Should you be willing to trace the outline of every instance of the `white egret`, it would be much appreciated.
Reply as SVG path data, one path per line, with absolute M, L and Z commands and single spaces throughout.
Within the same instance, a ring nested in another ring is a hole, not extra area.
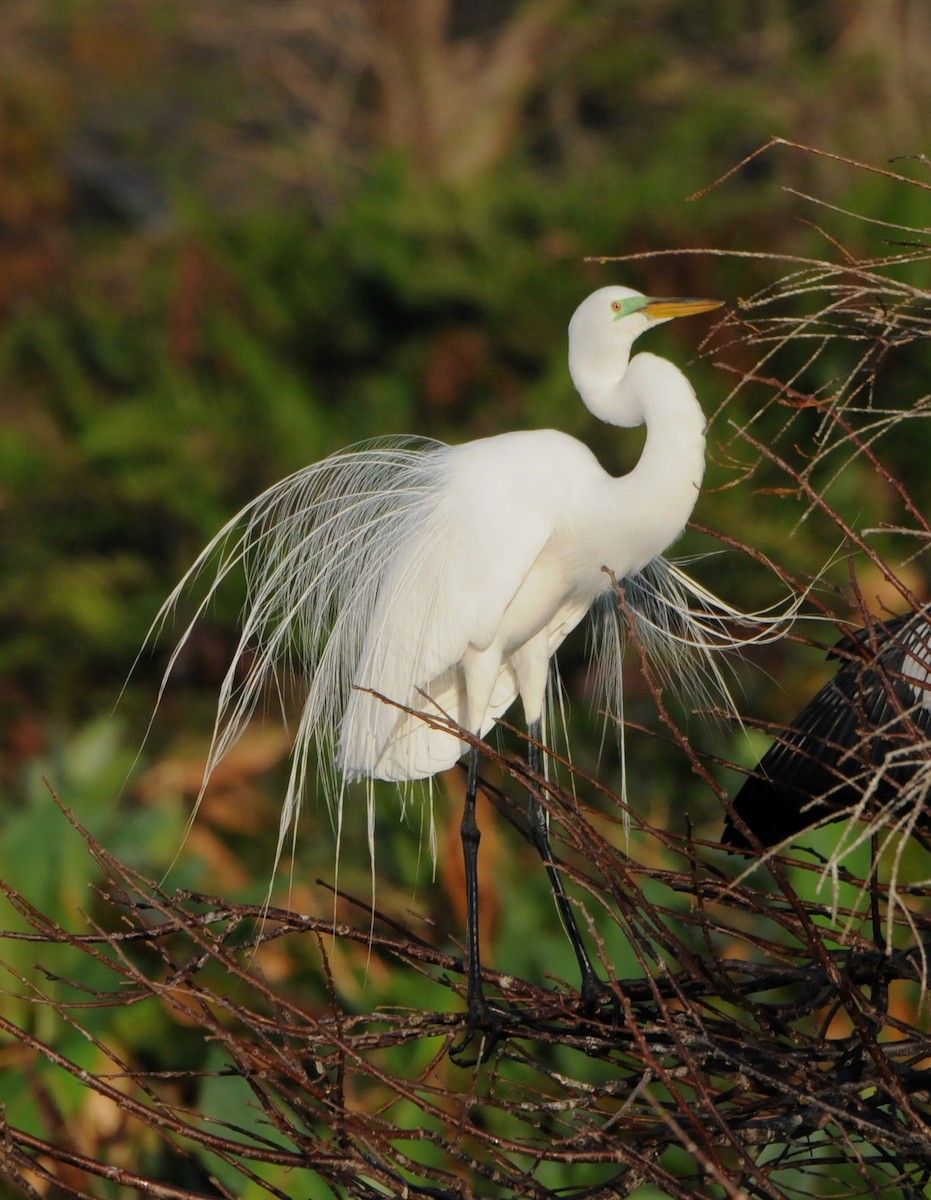
M 769 749 L 732 802 L 737 815 L 763 846 L 777 844 L 812 826 L 858 813 L 869 818 L 884 812 L 908 819 L 902 808 L 927 803 L 931 717 L 931 613 L 924 609 L 872 625 L 841 641 L 831 656 L 845 660 L 836 675 L 815 695 Z M 727 844 L 749 849 L 750 840 L 729 816 L 722 839 Z M 917 792 L 908 788 L 917 781 Z
M 296 671 L 305 690 L 279 844 L 296 816 L 313 747 L 340 825 L 346 784 L 358 779 L 408 781 L 430 777 L 469 754 L 467 795 L 461 829 L 467 878 L 468 924 L 468 1041 L 476 1027 L 495 1028 L 496 1016 L 485 1001 L 480 972 L 476 882 L 478 753 L 460 736 L 460 728 L 482 738 L 520 694 L 530 741 L 530 765 L 537 771 L 550 660 L 566 636 L 592 608 L 601 616 L 600 666 L 610 692 L 620 689 L 619 612 L 608 571 L 624 584 L 628 602 L 639 611 L 638 628 L 683 673 L 683 643 L 704 651 L 696 675 L 721 682 L 708 647 L 717 632 L 690 611 L 683 587 L 719 616 L 738 616 L 659 555 L 682 531 L 697 500 L 704 470 L 705 420 L 690 383 L 675 365 L 648 352 L 630 357 L 635 338 L 663 321 L 720 307 L 717 301 L 651 298 L 624 287 L 609 285 L 584 299 L 569 324 L 569 370 L 584 403 L 597 418 L 611 426 L 647 426 L 646 444 L 633 471 L 614 479 L 584 444 L 556 430 L 511 432 L 455 446 L 413 438 L 364 443 L 299 471 L 254 500 L 217 535 L 170 598 L 164 616 L 196 573 L 210 566 L 216 573 L 198 616 L 226 575 L 244 564 L 249 587 L 241 638 L 221 692 L 210 769 L 241 733 L 265 689 L 282 668 Z M 547 866 L 559 909 L 580 963 L 583 1001 L 591 1006 L 599 987 L 553 859 L 545 809 L 531 794 L 528 819 L 534 843 Z

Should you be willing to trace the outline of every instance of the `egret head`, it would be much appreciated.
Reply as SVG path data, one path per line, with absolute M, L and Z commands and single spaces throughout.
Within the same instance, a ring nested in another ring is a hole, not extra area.
M 573 382 L 587 404 L 599 415 L 598 393 L 616 385 L 626 370 L 633 342 L 645 330 L 676 317 L 704 312 L 720 307 L 720 302 L 703 299 L 656 299 L 619 285 L 600 288 L 590 295 L 578 306 L 569 323 L 569 367 Z

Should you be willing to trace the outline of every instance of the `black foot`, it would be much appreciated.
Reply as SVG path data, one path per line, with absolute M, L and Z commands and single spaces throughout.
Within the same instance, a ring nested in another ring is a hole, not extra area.
M 600 1016 L 606 1008 L 610 1010 L 610 1018 L 613 1024 L 618 1022 L 620 1015 L 620 1005 L 617 995 L 608 983 L 596 975 L 592 974 L 584 977 L 582 981 L 580 990 L 582 1015 L 586 1017 Z
M 623 1023 L 623 1014 L 619 997 L 609 984 L 594 975 L 584 977 L 580 991 L 581 1005 L 581 1019 L 577 1031 L 589 1039 L 591 1045 L 585 1049 L 592 1057 L 599 1058 L 608 1053 L 615 1039 L 606 1027 L 615 1032 Z
M 488 1059 L 496 1046 L 506 1035 L 507 1020 L 504 1013 L 494 1009 L 483 999 L 479 1002 L 470 1002 L 467 1017 L 466 1029 L 462 1040 L 450 1047 L 449 1054 L 450 1060 L 458 1067 L 468 1067 L 483 1063 Z M 478 1053 L 471 1057 L 463 1057 L 464 1053 L 477 1037 Z

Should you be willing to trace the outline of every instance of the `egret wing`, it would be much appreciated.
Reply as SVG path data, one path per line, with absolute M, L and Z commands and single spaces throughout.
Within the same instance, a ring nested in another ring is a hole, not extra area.
M 427 519 L 411 530 L 381 587 L 341 731 L 341 763 L 346 773 L 396 779 L 424 777 L 454 764 L 465 750 L 459 738 L 397 708 L 398 704 L 464 725 L 468 720 L 464 659 L 468 653 L 487 654 L 492 677 L 478 734 L 484 733 L 518 695 L 518 681 L 511 654 L 516 647 L 501 638 L 506 613 L 551 539 L 566 507 L 566 479 L 578 480 L 578 471 L 565 469 L 569 457 L 586 472 L 602 471 L 592 453 L 574 439 L 549 431 L 504 435 L 449 449 L 437 460 L 438 488 Z M 556 598 L 561 588 L 556 584 L 548 617 L 566 623 Z

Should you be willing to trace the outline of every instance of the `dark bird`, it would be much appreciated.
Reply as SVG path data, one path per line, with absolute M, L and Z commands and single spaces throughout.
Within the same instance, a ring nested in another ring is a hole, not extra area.
M 916 790 L 903 791 L 922 772 L 931 769 L 931 613 L 931 606 L 872 625 L 842 639 L 828 657 L 844 660 L 836 676 L 814 696 L 763 757 L 732 802 L 735 813 L 763 845 L 777 844 L 812 826 L 851 815 L 868 798 L 865 815 L 886 811 L 899 815 L 905 804 L 914 805 Z M 749 840 L 729 815 L 721 841 L 734 847 L 751 848 Z

